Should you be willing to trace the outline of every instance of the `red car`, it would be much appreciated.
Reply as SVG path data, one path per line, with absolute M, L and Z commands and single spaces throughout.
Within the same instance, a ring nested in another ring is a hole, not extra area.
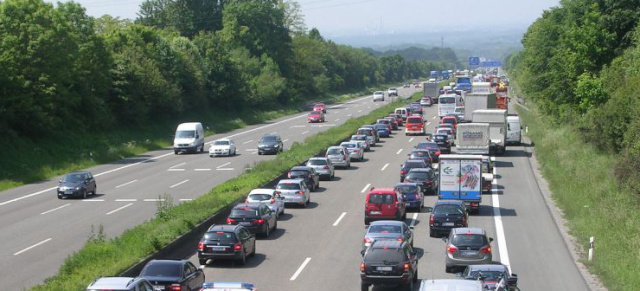
M 367 195 L 365 203 L 365 216 L 364 221 L 366 225 L 375 220 L 397 220 L 402 221 L 406 219 L 406 208 L 401 194 L 395 192 L 394 188 L 376 189 L 372 188 Z
M 323 111 L 321 112 L 326 113 L 326 105 L 323 103 L 315 103 L 313 107 L 313 111 Z
M 442 118 L 440 122 L 442 124 L 452 124 L 454 129 L 458 128 L 457 127 L 457 118 L 453 116 L 446 116 Z
M 308 123 L 321 122 L 325 122 L 325 117 L 323 112 L 321 111 L 313 111 L 309 113 L 308 118 Z

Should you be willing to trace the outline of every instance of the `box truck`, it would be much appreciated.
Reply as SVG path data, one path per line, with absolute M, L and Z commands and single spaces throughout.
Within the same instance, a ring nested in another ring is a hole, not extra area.
M 490 125 L 487 123 L 465 123 L 463 124 L 459 124 L 457 128 L 456 147 L 456 154 L 466 154 L 489 155 L 490 149 Z
M 488 109 L 492 109 L 496 108 L 496 93 L 469 93 L 465 95 L 465 114 L 463 120 L 465 122 L 471 122 L 472 118 L 473 112 L 477 110 Z
M 490 147 L 490 152 L 500 155 L 504 154 L 506 150 L 507 124 L 507 110 L 499 109 L 488 109 L 484 110 L 474 110 L 472 117 L 472 123 L 488 123 L 490 126 L 490 138 L 491 142 Z
M 464 202 L 470 212 L 477 213 L 482 199 L 482 156 L 478 155 L 459 155 L 441 155 L 439 159 L 439 186 L 438 195 L 439 199 L 447 199 L 460 200 Z

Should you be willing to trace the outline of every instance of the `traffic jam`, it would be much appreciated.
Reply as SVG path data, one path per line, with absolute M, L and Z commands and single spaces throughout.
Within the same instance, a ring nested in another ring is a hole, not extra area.
M 313 212 L 318 205 L 313 203 L 316 195 L 322 195 L 324 183 L 349 183 L 341 180 L 341 172 L 365 169 L 372 158 L 367 158 L 394 140 L 402 139 L 405 146 L 395 153 L 407 157 L 398 170 L 398 180 L 396 184 L 375 185 L 367 184 L 361 194 L 362 227 L 351 230 L 362 233 L 359 261 L 353 261 L 353 269 L 344 272 L 359 274 L 361 290 L 464 290 L 518 290 L 518 276 L 512 273 L 509 265 L 496 261 L 496 243 L 490 232 L 474 223 L 483 203 L 483 198 L 495 188 L 495 156 L 503 155 L 510 144 L 520 145 L 522 128 L 518 116 L 508 113 L 507 78 L 503 76 L 473 76 L 466 70 L 451 76 L 455 81 L 443 87 L 433 79 L 423 83 L 405 84 L 405 88 L 413 86 L 424 92 L 421 100 L 395 109 L 372 124 L 364 124 L 347 140 L 326 149 L 324 154 L 309 158 L 305 164 L 291 168 L 284 179 L 279 180 L 274 188 L 261 188 L 250 191 L 243 202 L 233 206 L 224 223 L 211 225 L 194 249 L 194 256 L 190 259 L 179 260 L 171 259 L 149 261 L 137 278 L 98 277 L 86 290 L 106 290 L 115 286 L 136 286 L 134 290 L 200 291 L 227 290 L 267 290 L 257 284 L 217 275 L 213 278 L 204 278 L 207 271 L 246 266 L 261 257 L 261 245 L 276 240 L 288 240 L 280 235 L 278 223 L 290 223 L 300 211 Z M 202 125 L 198 123 L 181 124 L 175 136 L 184 140 L 178 141 L 176 151 L 204 151 Z M 450 277 L 436 278 L 419 272 L 419 262 L 430 256 L 444 256 L 444 263 L 441 267 Z M 258 154 L 280 154 L 284 149 L 282 139 L 278 134 L 265 134 L 257 145 Z M 233 139 L 221 139 L 211 142 L 208 156 L 235 155 L 237 150 Z M 319 103 L 314 105 L 307 118 L 308 123 L 325 122 L 328 107 Z M 417 246 L 417 239 L 441 247 L 441 253 L 427 254 Z M 373 102 L 399 94 L 395 88 L 374 93 Z M 290 280 L 294 281 L 309 262 L 308 257 Z M 381 169 L 387 175 L 394 170 L 387 162 Z M 344 211 L 333 226 L 337 226 L 346 215 Z M 422 223 L 416 225 L 418 214 L 423 215 Z M 287 256 L 284 250 L 270 256 Z M 61 191 L 59 199 L 67 192 Z M 181 134 L 181 130 L 192 134 Z

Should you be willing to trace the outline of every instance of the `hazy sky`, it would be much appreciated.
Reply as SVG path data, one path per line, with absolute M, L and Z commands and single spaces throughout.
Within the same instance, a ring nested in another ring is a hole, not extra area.
M 299 0 L 308 27 L 317 27 L 324 35 L 340 35 L 414 32 L 419 31 L 440 31 L 445 30 L 485 27 L 489 29 L 497 26 L 503 28 L 514 27 L 525 27 L 532 23 L 547 8 L 558 5 L 559 0 Z M 104 14 L 108 14 L 122 18 L 135 18 L 140 4 L 144 0 L 75 0 L 87 8 L 87 14 L 98 17 Z

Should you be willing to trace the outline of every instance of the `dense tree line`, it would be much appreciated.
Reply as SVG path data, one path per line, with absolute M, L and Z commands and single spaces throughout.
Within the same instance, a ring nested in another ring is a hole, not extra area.
M 640 69 L 640 31 L 638 24 L 640 17 L 640 0 L 562 0 L 560 6 L 544 12 L 542 16 L 530 26 L 522 41 L 524 48 L 520 53 L 512 55 L 506 61 L 508 67 L 528 97 L 532 98 L 542 110 L 560 122 L 571 122 L 582 132 L 585 140 L 603 149 L 617 154 L 621 159 L 615 170 L 619 180 L 640 194 L 640 175 L 637 170 L 640 166 Z
M 440 69 L 441 64 L 423 61 L 408 61 L 397 55 L 379 58 L 366 51 L 325 40 L 317 29 L 306 30 L 298 3 L 279 0 L 146 0 L 141 6 L 138 19 L 131 21 L 104 16 L 97 19 L 87 16 L 83 7 L 71 2 L 54 5 L 40 0 L 0 0 L 0 129 L 11 135 L 31 137 L 51 137 L 67 130 L 80 131 L 108 129 L 117 126 L 133 126 L 167 118 L 176 119 L 186 111 L 223 110 L 247 107 L 266 108 L 318 98 L 330 92 L 349 90 L 423 76 L 433 69 Z

